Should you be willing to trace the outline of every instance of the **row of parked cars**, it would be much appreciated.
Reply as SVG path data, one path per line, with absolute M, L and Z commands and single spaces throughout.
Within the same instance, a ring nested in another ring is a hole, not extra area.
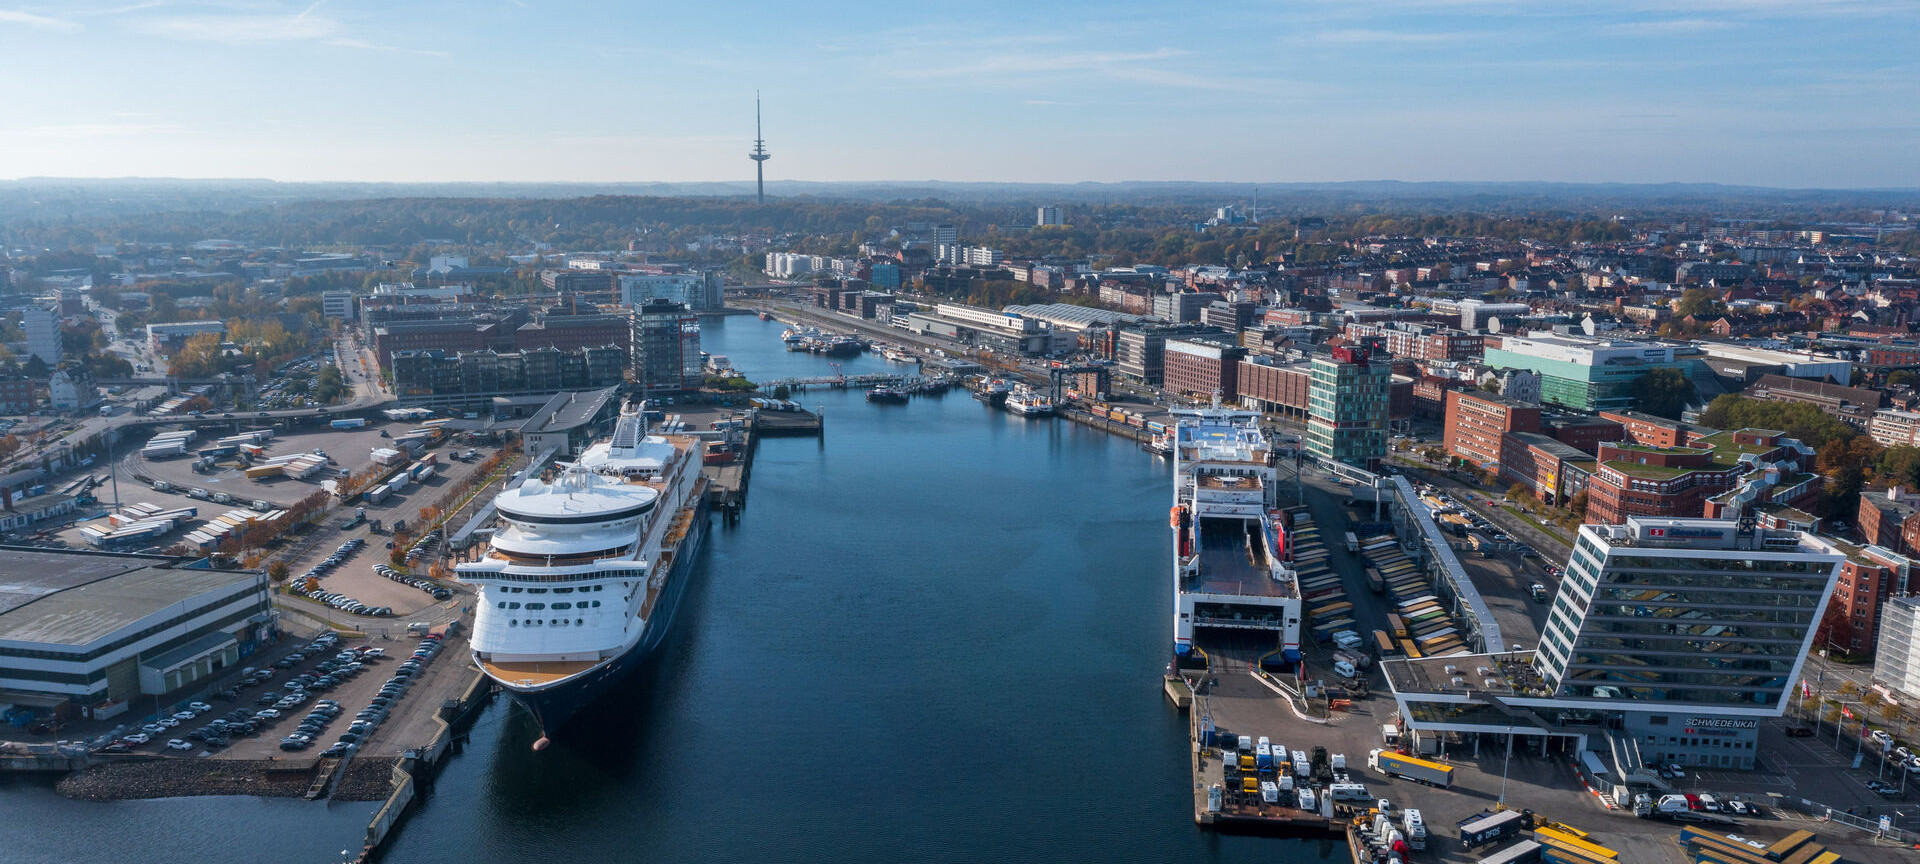
M 385 578 L 417 588 L 430 594 L 437 600 L 449 600 L 453 595 L 452 591 L 431 581 L 412 575 L 383 563 L 374 565 L 374 571 Z
M 303 574 L 302 579 L 317 579 L 323 577 L 343 563 L 356 551 L 365 544 L 364 538 L 354 537 L 342 543 L 334 552 Z
M 406 561 L 410 565 L 419 560 L 429 556 L 442 539 L 442 529 L 436 528 L 431 530 L 414 542 L 406 554 Z
M 441 649 L 440 636 L 430 635 L 414 651 L 410 657 L 402 661 L 365 708 L 359 711 L 333 744 L 321 752 L 322 756 L 338 756 L 346 754 L 359 746 L 388 716 L 393 704 L 403 697 L 415 678 Z M 328 711 L 309 715 L 296 732 L 282 741 L 281 750 L 302 750 L 312 745 L 316 737 L 342 712 L 336 702 Z
M 281 690 L 268 693 L 260 699 L 258 710 L 240 707 L 216 717 L 179 737 L 166 739 L 164 746 L 171 750 L 219 749 L 228 746 L 232 738 L 258 735 L 264 728 L 311 698 L 309 685 L 326 677 L 329 672 L 318 670 L 285 683 Z M 157 718 L 101 748 L 102 753 L 128 753 L 134 747 L 157 741 L 188 722 L 214 712 L 214 707 L 206 702 L 194 700 L 170 715 Z M 234 699 L 243 690 L 261 686 L 275 676 L 274 668 L 243 668 L 235 686 L 210 693 L 212 698 Z M 329 650 L 338 644 L 339 637 L 329 632 L 271 664 L 279 668 L 290 668 L 315 652 Z M 335 674 L 356 675 L 358 670 L 346 671 L 344 667 L 335 667 Z
M 373 617 L 392 617 L 396 614 L 390 606 L 371 606 L 343 593 L 324 590 L 317 587 L 308 590 L 301 584 L 296 584 L 289 589 L 292 592 L 348 613 Z

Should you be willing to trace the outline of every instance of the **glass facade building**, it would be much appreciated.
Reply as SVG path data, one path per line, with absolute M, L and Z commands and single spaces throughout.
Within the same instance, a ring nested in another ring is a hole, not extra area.
M 1310 364 L 1309 414 L 1305 438 L 1308 451 L 1319 458 L 1367 468 L 1373 468 L 1386 455 L 1390 367 L 1385 363 L 1371 362 L 1367 348 L 1341 346 L 1326 355 L 1315 355 Z
M 1582 526 L 1537 652 L 1540 674 L 1557 697 L 1628 700 L 1712 709 L 1759 708 L 1778 714 L 1832 593 L 1833 578 L 1845 557 L 1838 549 L 1801 532 L 1740 531 L 1736 523 L 1718 520 L 1633 517 L 1623 526 Z

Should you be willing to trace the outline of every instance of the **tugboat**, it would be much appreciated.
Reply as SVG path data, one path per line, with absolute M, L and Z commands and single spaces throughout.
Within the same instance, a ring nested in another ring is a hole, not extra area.
M 867 401 L 876 403 L 889 404 L 905 404 L 908 400 L 908 395 L 906 391 L 891 385 L 881 385 L 871 388 L 866 395 Z

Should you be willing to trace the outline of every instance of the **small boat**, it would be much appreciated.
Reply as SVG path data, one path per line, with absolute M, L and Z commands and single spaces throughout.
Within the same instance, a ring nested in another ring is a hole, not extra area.
M 906 391 L 890 385 L 882 385 L 871 388 L 866 395 L 867 401 L 876 403 L 889 404 L 905 404 L 908 400 L 908 395 Z
M 897 348 L 888 348 L 883 353 L 884 358 L 890 362 L 909 364 L 916 364 L 920 362 L 920 358 L 912 354 Z
M 1007 411 L 1022 416 L 1048 416 L 1054 413 L 1054 405 L 1050 396 L 1023 385 L 1014 388 L 1005 398 L 1004 406 Z
M 1003 404 L 1008 396 L 1009 389 L 1006 381 L 999 379 L 988 379 L 979 383 L 973 391 L 975 398 L 997 406 Z

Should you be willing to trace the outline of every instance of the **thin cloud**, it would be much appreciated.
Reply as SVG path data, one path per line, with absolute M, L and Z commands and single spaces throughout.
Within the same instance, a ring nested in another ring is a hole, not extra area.
M 1617 23 L 1603 27 L 1601 32 L 1608 35 L 1631 36 L 1686 36 L 1729 29 L 1734 25 L 1726 20 L 1699 18 L 1685 18 Z
M 447 52 L 372 42 L 352 35 L 345 24 L 337 18 L 315 14 L 327 0 L 318 0 L 297 13 L 251 13 L 243 12 L 212 14 L 155 15 L 134 19 L 133 29 L 150 35 L 182 41 L 212 42 L 236 47 L 282 43 L 309 42 L 336 47 L 440 57 L 449 56 Z
M 1346 29 L 1320 32 L 1314 35 L 1315 41 L 1332 44 L 1418 44 L 1456 41 L 1471 38 L 1473 34 L 1458 32 L 1389 31 L 1365 29 Z
M 26 135 L 39 138 L 107 138 L 157 134 L 178 131 L 180 127 L 174 124 L 128 123 L 124 124 L 60 124 L 33 126 L 24 130 Z
M 17 10 L 0 9 L 0 25 L 18 25 L 51 32 L 76 32 L 82 29 L 81 25 L 73 21 Z
M 345 29 L 336 19 L 311 14 L 315 6 L 297 14 L 209 14 L 152 16 L 138 20 L 136 28 L 154 36 L 185 41 L 202 41 L 233 45 L 320 40 L 339 36 Z
M 1141 52 L 1047 53 L 1043 52 L 987 54 L 946 66 L 911 67 L 895 69 L 894 75 L 907 78 L 944 78 L 1002 74 L 1021 75 L 1052 72 L 1087 71 L 1113 71 L 1131 64 L 1152 62 L 1184 56 L 1186 52 L 1170 47 Z

